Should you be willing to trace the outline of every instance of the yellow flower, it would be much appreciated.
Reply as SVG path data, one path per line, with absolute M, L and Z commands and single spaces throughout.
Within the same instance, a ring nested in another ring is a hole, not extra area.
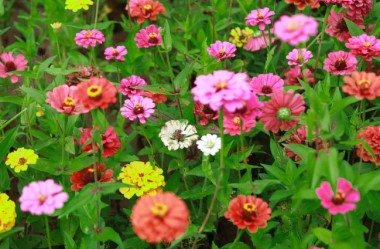
M 229 40 L 236 45 L 236 46 L 241 47 L 247 43 L 248 41 L 252 36 L 253 32 L 254 31 L 247 27 L 246 28 L 242 30 L 238 27 L 236 28 L 231 30 L 231 36 Z
M 37 118 L 38 117 L 40 117 L 44 116 L 44 112 L 42 110 L 38 110 L 36 113 Z
M 4 193 L 0 193 L 0 234 L 4 232 L 9 231 L 15 224 L 16 217 L 15 204 L 12 200 L 9 200 L 9 196 L 8 195 Z
M 51 23 L 50 26 L 56 31 L 57 31 L 61 28 L 62 24 L 63 23 L 57 22 L 53 22 L 55 23 Z
M 134 161 L 122 168 L 122 170 L 118 177 L 118 180 L 122 180 L 123 183 L 136 186 L 132 188 L 125 187 L 118 190 L 123 194 L 125 198 L 130 199 L 134 195 L 138 196 L 147 195 L 154 195 L 162 191 L 162 187 L 165 186 L 164 176 L 162 175 L 163 171 L 157 167 L 153 168 L 149 162 Z
M 91 0 L 66 0 L 65 5 L 66 3 L 65 9 L 68 9 L 74 11 L 72 12 L 76 12 L 81 9 L 87 10 L 89 9 L 89 5 L 93 5 L 93 1 Z
M 9 166 L 13 169 L 14 169 L 17 174 L 21 171 L 26 171 L 28 167 L 29 164 L 34 164 L 37 162 L 38 156 L 34 151 L 30 149 L 20 148 L 15 151 L 8 154 L 7 157 L 5 164 Z

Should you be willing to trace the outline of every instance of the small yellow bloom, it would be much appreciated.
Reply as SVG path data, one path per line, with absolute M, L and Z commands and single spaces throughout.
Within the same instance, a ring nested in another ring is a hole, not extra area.
M 246 28 L 242 30 L 238 27 L 236 28 L 231 30 L 231 36 L 229 40 L 236 45 L 236 46 L 241 47 L 246 44 L 251 37 L 252 37 L 253 31 L 253 30 L 247 27 Z
M 122 170 L 118 177 L 118 180 L 122 180 L 123 183 L 136 186 L 132 188 L 125 187 L 118 190 L 123 194 L 125 198 L 129 199 L 135 195 L 139 197 L 143 195 L 154 195 L 162 191 L 162 187 L 164 187 L 165 183 L 162 169 L 157 167 L 153 168 L 149 162 L 145 163 L 140 161 L 134 161 L 122 168 Z
M 49 25 L 55 30 L 56 31 L 57 31 L 61 28 L 62 24 L 63 23 L 57 22 L 55 22 Z
M 4 232 L 8 231 L 14 227 L 16 219 L 15 203 L 11 200 L 9 200 L 9 196 L 8 195 L 4 193 L 0 193 L 0 234 Z
M 90 5 L 93 5 L 93 1 L 91 0 L 66 0 L 65 5 L 66 3 L 65 9 L 68 9 L 74 11 L 72 12 L 76 12 L 81 9 L 88 10 Z
M 7 157 L 5 164 L 9 166 L 13 169 L 14 169 L 17 174 L 21 171 L 26 171 L 28 167 L 29 164 L 34 164 L 37 162 L 38 156 L 34 151 L 30 149 L 20 148 L 15 151 L 8 154 Z
M 37 118 L 38 117 L 40 117 L 44 116 L 44 112 L 42 110 L 38 110 L 36 113 Z

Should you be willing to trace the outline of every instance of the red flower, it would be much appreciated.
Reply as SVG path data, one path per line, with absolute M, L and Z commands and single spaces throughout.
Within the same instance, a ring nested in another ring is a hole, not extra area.
M 304 10 L 306 6 L 310 6 L 312 8 L 319 8 L 320 6 L 319 0 L 286 0 L 284 1 L 288 4 L 292 4 L 296 5 L 299 10 Z
M 199 124 L 203 126 L 208 124 L 209 120 L 214 120 L 218 119 L 219 115 L 219 113 L 218 112 L 211 109 L 209 105 L 204 105 L 199 102 L 200 101 L 195 101 L 194 106 L 194 114 L 199 117 Z
M 117 152 L 121 147 L 121 142 L 119 138 L 117 133 L 115 132 L 113 127 L 108 127 L 104 134 L 102 136 L 102 141 L 103 149 L 102 156 L 104 157 L 108 157 L 117 153 Z M 81 137 L 79 141 L 79 144 L 84 145 L 81 150 L 84 152 L 89 151 L 87 152 L 92 152 L 93 150 L 99 150 L 99 146 L 97 143 L 95 146 L 96 148 L 94 149 L 92 143 L 92 134 L 93 129 L 89 128 L 85 128 L 82 132 Z
M 76 191 L 81 189 L 89 183 L 91 183 L 95 182 L 94 179 L 94 166 L 92 165 L 90 166 L 85 168 L 77 172 L 72 173 L 70 177 L 70 182 L 72 183 L 71 190 Z M 114 182 L 113 175 L 114 171 L 110 169 L 106 169 L 106 165 L 104 164 L 100 164 L 96 163 L 96 166 L 98 182 Z
M 151 21 L 155 21 L 158 14 L 164 14 L 166 11 L 163 5 L 158 1 L 154 2 L 150 0 L 131 0 L 127 6 L 126 5 L 126 10 L 130 9 L 129 10 L 131 18 L 132 17 L 137 17 L 137 23 L 142 24 L 146 19 L 150 19 Z
M 162 103 L 167 101 L 167 99 L 166 95 L 158 93 L 146 91 L 144 91 L 141 95 L 145 97 L 151 98 L 154 102 L 158 103 Z
M 358 144 L 356 153 L 358 157 L 362 158 L 363 161 L 369 162 L 373 162 L 380 166 L 380 126 L 369 126 L 359 133 L 357 138 L 365 140 L 366 143 L 371 147 L 373 152 L 375 156 L 375 160 L 374 157 L 373 159 L 370 153 L 362 146 L 362 143 Z

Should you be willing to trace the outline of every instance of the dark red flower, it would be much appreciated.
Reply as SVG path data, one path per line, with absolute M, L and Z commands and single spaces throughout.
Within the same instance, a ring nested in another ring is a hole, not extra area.
M 199 124 L 203 126 L 208 124 L 209 120 L 214 120 L 218 119 L 219 115 L 220 114 L 216 111 L 212 110 L 209 106 L 210 105 L 204 105 L 197 101 L 196 101 L 194 105 L 194 114 L 199 117 Z
M 94 177 L 94 165 L 85 168 L 79 171 L 72 173 L 70 177 L 70 182 L 72 183 L 71 190 L 76 191 L 81 189 L 89 183 L 91 183 L 95 182 Z M 98 181 L 99 182 L 112 182 L 116 181 L 112 178 L 114 172 L 110 169 L 106 169 L 106 165 L 104 164 L 99 164 L 97 163 L 95 164 Z
M 103 157 L 108 157 L 117 153 L 117 152 L 121 147 L 121 142 L 117 133 L 115 132 L 113 127 L 108 127 L 104 134 L 101 136 L 102 138 L 103 151 L 102 154 Z M 81 138 L 80 136 L 79 144 L 84 145 L 82 148 L 82 151 L 86 152 L 91 152 L 95 150 L 99 150 L 99 145 L 97 144 L 95 145 L 95 149 L 93 148 L 92 137 L 92 133 L 93 129 L 89 128 L 86 128 L 82 130 Z

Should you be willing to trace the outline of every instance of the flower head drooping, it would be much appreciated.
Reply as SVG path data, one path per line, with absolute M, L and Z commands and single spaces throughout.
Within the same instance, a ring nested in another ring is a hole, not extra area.
M 117 152 L 121 147 L 121 142 L 119 138 L 119 136 L 117 132 L 115 132 L 113 127 L 108 127 L 105 132 L 105 133 L 101 135 L 103 149 L 102 156 L 107 158 L 117 153 Z M 79 144 L 84 145 L 81 150 L 84 152 L 91 152 L 99 150 L 99 146 L 97 143 L 93 149 L 92 136 L 93 129 L 89 128 L 84 128 L 86 129 L 82 129 L 82 133 L 79 142 Z
M 141 89 L 136 89 L 135 87 L 148 85 L 147 84 L 146 81 L 142 78 L 138 76 L 134 75 L 131 76 L 127 78 L 124 78 L 122 79 L 119 87 L 119 93 L 120 91 L 123 95 L 127 95 L 129 97 L 136 96 L 134 95 L 139 95 L 143 93 L 143 90 Z
M 136 35 L 134 40 L 138 43 L 135 45 L 139 48 L 143 48 L 142 47 L 146 48 L 154 46 L 160 46 L 162 43 L 162 38 L 160 32 L 160 28 L 157 28 L 154 24 L 147 26 L 146 29 L 141 29 Z
M 313 54 L 311 52 L 304 48 L 300 49 L 293 49 L 286 57 L 288 60 L 288 65 L 292 65 L 301 66 L 305 63 L 307 63 L 313 56 Z
M 126 164 L 122 169 L 117 179 L 120 180 L 124 183 L 135 187 L 123 187 L 118 190 L 123 194 L 125 198 L 130 199 L 135 195 L 139 197 L 145 195 L 154 195 L 162 191 L 162 189 L 165 185 L 165 183 L 162 169 L 156 166 L 154 167 L 148 162 L 145 163 L 141 161 L 136 161 Z
M 89 110 L 78 104 L 78 99 L 74 98 L 73 94 L 75 91 L 77 87 L 76 86 L 60 85 L 62 86 L 55 87 L 52 92 L 48 92 L 47 95 L 48 97 L 46 101 L 48 103 L 56 110 L 59 112 L 64 113 L 68 115 L 72 115 L 84 113 L 87 113 Z
M 38 157 L 38 155 L 31 149 L 26 149 L 22 147 L 23 148 L 18 148 L 17 150 L 12 152 L 7 155 L 7 159 L 5 163 L 7 165 L 14 169 L 17 174 L 21 171 L 25 171 L 28 169 L 28 165 L 32 164 L 36 164 Z
M 11 200 L 10 200 L 8 195 L 4 193 L 0 193 L 0 234 L 6 232 L 10 230 L 14 227 L 16 220 L 17 215 L 15 206 L 16 207 L 15 203 Z
M 356 23 L 360 28 L 364 29 L 365 27 L 363 24 L 363 19 L 355 19 L 351 18 L 348 14 L 344 12 L 338 13 L 332 10 L 328 18 L 328 25 L 329 25 L 326 29 L 326 33 L 333 37 L 337 37 L 337 40 L 346 42 L 350 37 L 351 39 L 351 35 L 347 26 L 345 19 L 346 18 Z
M 131 0 L 126 6 L 125 10 L 129 11 L 131 17 L 137 17 L 137 23 L 142 24 L 145 20 L 149 19 L 152 21 L 156 21 L 156 17 L 157 15 L 166 13 L 166 11 L 164 7 L 159 1 L 143 0 Z
M 296 5 L 299 10 L 304 10 L 306 6 L 310 6 L 312 8 L 319 8 L 320 6 L 319 0 L 286 0 L 284 1 L 288 4 L 292 4 Z
M 239 229 L 243 229 L 247 228 L 249 232 L 253 233 L 257 232 L 258 228 L 265 228 L 267 225 L 267 221 L 270 219 L 271 211 L 267 202 L 264 201 L 260 198 L 253 196 L 249 196 L 239 195 L 232 200 L 229 205 L 228 211 L 224 214 L 225 218 L 230 219 Z
M 204 105 L 199 102 L 200 101 L 195 101 L 194 106 L 194 113 L 199 119 L 199 124 L 203 126 L 208 124 L 209 120 L 214 120 L 218 119 L 219 115 L 220 114 L 216 111 L 212 110 L 209 106 L 210 105 Z
M 17 71 L 22 71 L 26 69 L 28 61 L 25 59 L 24 55 L 20 54 L 15 57 L 14 56 L 12 52 L 7 53 L 5 52 L 0 55 L 0 78 L 5 78 L 10 77 L 10 79 L 12 83 L 16 83 L 18 80 L 19 75 L 13 74 L 9 74 L 10 72 Z
M 164 144 L 170 150 L 176 150 L 190 147 L 198 138 L 197 131 L 195 127 L 191 125 L 189 125 L 187 120 L 183 121 L 175 120 L 167 121 L 160 131 L 159 136 Z
M 63 190 L 62 186 L 56 183 L 52 179 L 48 179 L 45 181 L 36 181 L 31 183 L 23 188 L 21 196 L 19 200 L 21 204 L 21 210 L 25 212 L 29 212 L 34 215 L 48 214 L 49 215 L 54 213 L 55 209 L 60 209 L 69 198 L 68 194 L 61 191 Z
M 309 37 L 317 34 L 318 22 L 312 17 L 306 16 L 302 14 L 295 14 L 297 15 L 289 16 L 283 15 L 274 25 L 274 33 L 281 41 L 286 42 L 293 46 L 296 46 L 301 43 L 309 41 Z
M 124 54 L 125 56 L 128 52 L 125 46 L 117 46 L 116 48 L 112 47 L 109 47 L 105 49 L 104 53 L 106 60 L 110 60 L 112 59 L 120 61 L 124 61 Z
M 316 189 L 316 193 L 318 197 L 321 201 L 322 206 L 327 209 L 332 216 L 338 213 L 344 214 L 355 209 L 356 207 L 355 203 L 360 200 L 360 194 L 357 190 L 352 188 L 352 184 L 344 178 L 339 178 L 338 180 L 337 189 L 334 195 L 333 191 L 329 182 L 323 182 L 320 187 Z
M 105 38 L 102 32 L 98 31 L 100 30 L 92 29 L 94 30 L 83 30 L 76 34 L 75 41 L 78 46 L 81 46 L 85 48 L 88 48 L 89 46 L 94 47 L 96 46 L 96 43 L 102 44 L 105 40 Z
M 131 222 L 133 226 L 133 229 L 140 239 L 145 240 L 150 243 L 172 242 L 183 234 L 184 234 L 189 224 L 189 211 L 184 201 L 182 200 L 173 193 L 169 192 L 164 192 L 153 196 L 144 196 L 138 199 L 132 209 Z
M 251 38 L 250 37 L 244 47 L 245 50 L 253 52 L 256 51 L 266 48 L 268 45 L 269 47 L 269 39 L 268 32 L 266 31 L 262 32 L 259 31 L 255 32 L 254 32 Z M 273 38 L 272 41 L 274 40 Z
M 374 154 L 375 158 L 372 157 L 371 153 L 364 148 L 363 143 L 359 143 L 357 146 L 356 155 L 366 162 L 372 162 L 376 164 L 378 166 L 380 166 L 380 126 L 367 126 L 364 130 L 360 131 L 357 137 L 357 139 L 363 140 L 369 145 L 372 150 Z
M 133 96 L 129 99 L 125 100 L 124 105 L 120 110 L 122 115 L 130 120 L 134 120 L 138 118 L 141 123 L 145 123 L 147 118 L 149 118 L 155 111 L 154 107 L 155 107 L 153 100 L 147 97 L 143 97 L 138 95 L 134 95 L 136 96 Z
M 76 191 L 81 189 L 87 185 L 87 184 L 95 182 L 94 175 L 94 165 L 85 168 L 79 171 L 75 172 L 70 175 L 70 182 L 72 183 L 71 190 Z M 97 181 L 100 182 L 114 182 L 113 176 L 113 172 L 114 173 L 112 169 L 106 169 L 106 165 L 97 163 L 95 165 L 97 173 Z
M 262 9 L 252 10 L 245 19 L 246 20 L 246 24 L 254 26 L 258 25 L 259 29 L 263 31 L 264 29 L 265 31 L 265 27 L 266 23 L 267 25 L 271 24 L 271 20 L 270 18 L 275 14 L 274 11 L 269 11 L 271 10 L 267 7 L 266 7 Z
M 236 49 L 236 46 L 233 44 L 229 42 L 225 42 L 217 41 L 215 43 L 211 44 L 209 48 L 207 48 L 208 53 L 213 57 L 216 58 L 218 62 L 225 59 L 233 57 L 235 57 L 234 51 L 235 53 Z
M 272 94 L 273 93 L 279 91 L 283 91 L 283 89 L 284 81 L 278 76 L 271 73 L 267 74 L 260 74 L 257 76 L 252 78 L 250 85 L 253 92 L 259 95 L 271 96 Z
M 301 72 L 301 68 L 300 66 L 296 66 L 296 67 L 291 68 L 284 74 L 286 78 L 285 79 L 284 81 L 286 85 L 294 85 L 301 86 L 301 84 L 299 80 L 303 80 L 304 78 L 305 77 L 308 83 L 309 82 L 310 83 L 315 82 L 315 78 L 314 78 L 310 69 L 306 68 Z
M 201 139 L 196 142 L 197 144 L 198 149 L 202 151 L 205 156 L 211 155 L 214 156 L 221 148 L 221 140 L 217 135 L 213 134 L 209 134 L 202 136 Z
M 357 64 L 358 62 L 355 56 L 350 53 L 342 51 L 338 51 L 336 52 L 330 52 L 327 57 L 324 61 L 323 69 L 329 72 L 333 75 L 343 75 L 350 74 L 357 69 Z
M 371 72 L 370 73 L 364 72 L 358 72 L 354 71 L 351 76 L 345 76 L 343 79 L 345 84 L 342 88 L 343 92 L 356 96 L 356 98 L 361 99 L 365 98 L 371 100 L 375 99 L 376 97 L 380 96 L 380 77 L 375 74 Z
M 347 43 L 345 44 L 347 48 L 349 48 L 354 55 L 358 55 L 363 57 L 366 61 L 372 61 L 372 57 L 380 57 L 380 39 L 378 39 L 374 36 L 369 36 L 366 34 L 362 34 L 362 35 L 354 37 L 349 38 Z
M 91 0 L 66 0 L 65 5 L 65 9 L 72 10 L 74 12 L 76 12 L 81 9 L 88 10 L 90 5 L 93 5 L 93 1 Z
M 232 29 L 230 33 L 231 37 L 229 38 L 229 42 L 230 41 L 238 47 L 241 47 L 246 44 L 251 37 L 252 37 L 253 31 L 253 30 L 247 27 L 243 28 L 245 29 L 241 29 L 238 27 L 233 29 Z

